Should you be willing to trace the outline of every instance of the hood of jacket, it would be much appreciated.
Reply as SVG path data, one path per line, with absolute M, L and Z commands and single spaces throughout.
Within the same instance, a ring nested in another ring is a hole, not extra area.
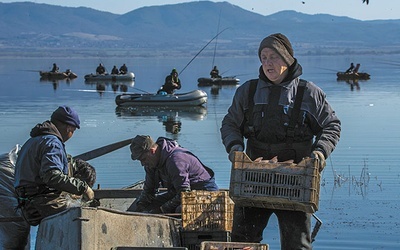
M 167 138 L 163 137 L 159 137 L 156 142 L 160 148 L 161 150 L 161 154 L 158 166 L 158 168 L 160 168 L 165 165 L 166 161 L 171 154 L 178 148 L 179 148 L 179 145 L 177 141 Z
M 40 124 L 38 124 L 34 127 L 32 129 L 30 133 L 31 138 L 32 137 L 35 137 L 45 135 L 53 135 L 57 137 L 62 141 L 63 141 L 62 137 L 58 129 L 57 128 L 51 121 L 48 120 Z

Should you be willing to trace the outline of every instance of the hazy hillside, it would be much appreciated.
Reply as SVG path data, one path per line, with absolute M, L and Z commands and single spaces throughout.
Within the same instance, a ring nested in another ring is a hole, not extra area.
M 274 32 L 282 32 L 292 40 L 297 52 L 309 54 L 350 53 L 388 53 L 400 53 L 400 20 L 361 21 L 345 17 L 340 17 L 322 14 L 316 15 L 309 15 L 291 11 L 284 11 L 267 16 L 262 16 L 226 2 L 195 1 L 197 2 L 140 8 L 121 15 L 114 14 L 81 7 L 77 8 L 63 7 L 29 2 L 17 3 L 0 3 L 0 48 L 3 55 L 11 55 L 16 51 L 33 53 L 32 48 L 49 53 L 68 53 L 72 50 L 83 54 L 99 53 L 99 49 L 104 49 L 104 53 L 129 50 L 137 55 L 147 56 L 154 53 L 196 53 L 220 31 L 226 29 L 218 38 L 218 49 L 219 53 L 234 51 L 239 55 L 254 52 L 262 38 Z

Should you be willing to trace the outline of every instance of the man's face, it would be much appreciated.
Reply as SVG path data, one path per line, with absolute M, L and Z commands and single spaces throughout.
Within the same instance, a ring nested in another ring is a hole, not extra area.
M 288 67 L 280 55 L 278 54 L 273 50 L 269 48 L 265 48 L 261 51 L 260 56 L 260 57 L 262 64 L 262 68 L 264 72 L 264 73 L 273 83 L 278 84 L 282 82 L 288 73 Z
M 69 125 L 68 124 L 65 128 L 65 132 L 66 132 L 65 136 L 63 136 L 63 141 L 65 142 L 69 140 L 73 135 L 76 129 L 76 127 Z
M 158 159 L 157 157 L 154 149 L 151 149 L 146 151 L 136 160 L 139 160 L 140 161 L 142 166 L 144 167 L 151 168 L 156 168 L 158 163 Z

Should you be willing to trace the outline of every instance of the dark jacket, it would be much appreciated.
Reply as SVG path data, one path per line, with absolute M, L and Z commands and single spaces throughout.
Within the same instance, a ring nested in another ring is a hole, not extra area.
M 17 159 L 15 170 L 15 181 L 14 185 L 16 188 L 24 186 L 25 187 L 35 187 L 39 186 L 48 189 L 55 189 L 60 192 L 65 191 L 69 193 L 80 195 L 86 191 L 87 187 L 86 183 L 78 179 L 68 177 L 68 162 L 64 144 L 62 140 L 62 137 L 55 125 L 49 121 L 45 121 L 44 123 L 38 124 L 32 129 L 30 134 L 31 138 L 23 145 Z
M 269 93 L 274 85 L 265 75 L 261 66 L 257 87 L 254 96 L 253 116 L 254 126 L 254 136 L 247 141 L 247 148 L 258 148 L 260 144 L 265 147 L 286 144 L 287 134 L 286 134 L 299 84 L 299 78 L 302 73 L 302 68 L 296 61 L 289 69 L 289 73 L 282 83 L 278 85 L 281 89 L 280 94 L 278 112 L 273 119 L 268 113 Z M 327 101 L 325 93 L 316 85 L 311 82 L 307 82 L 294 135 L 294 143 L 299 143 L 310 142 L 308 152 L 317 149 L 322 151 L 327 158 L 334 149 L 340 138 L 341 124 L 339 119 Z M 244 128 L 246 125 L 245 113 L 249 108 L 249 93 L 250 81 L 249 80 L 237 89 L 230 107 L 222 122 L 220 131 L 222 140 L 228 153 L 232 146 L 238 144 L 244 146 Z
M 176 78 L 172 75 L 168 75 L 165 80 L 165 82 L 161 89 L 161 91 L 164 91 L 169 94 L 173 94 L 176 89 L 180 89 L 181 87 L 181 82 L 179 78 L 180 77 L 176 77 Z M 178 86 L 174 86 L 173 83 L 176 83 L 177 85 Z

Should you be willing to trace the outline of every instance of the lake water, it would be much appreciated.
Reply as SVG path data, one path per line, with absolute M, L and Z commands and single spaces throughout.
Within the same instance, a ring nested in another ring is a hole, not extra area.
M 229 188 L 230 164 L 220 138 L 219 129 L 236 87 L 223 87 L 216 93 L 211 93 L 211 88 L 203 88 L 208 94 L 208 102 L 205 108 L 178 110 L 120 110 L 116 108 L 115 97 L 121 89 L 136 93 L 155 92 L 174 66 L 180 72 L 193 57 L 175 59 L 167 58 L 133 58 L 82 58 L 0 59 L 0 120 L 1 130 L 0 153 L 8 152 L 15 144 L 23 144 L 29 136 L 30 129 L 36 124 L 48 119 L 57 106 L 66 104 L 76 108 L 81 118 L 81 129 L 76 131 L 74 137 L 66 143 L 67 151 L 74 156 L 104 145 L 133 137 L 138 134 L 148 134 L 155 138 L 165 136 L 178 140 L 180 144 L 189 149 L 215 170 L 217 183 L 222 188 Z M 313 246 L 316 249 L 400 249 L 400 191 L 400 170 L 398 163 L 400 148 L 400 112 L 396 111 L 400 96 L 400 66 L 384 63 L 390 61 L 400 63 L 400 56 L 343 56 L 315 57 L 299 56 L 298 60 L 303 67 L 303 78 L 314 82 L 326 92 L 329 101 L 342 121 L 342 136 L 337 148 L 328 160 L 322 178 L 319 210 L 316 214 L 323 222 Z M 129 147 L 121 149 L 90 161 L 97 169 L 97 183 L 102 188 L 121 188 L 144 178 L 144 173 L 140 163 L 131 161 Z M 124 62 L 136 76 L 136 81 L 113 89 L 112 83 L 107 83 L 102 94 L 96 91 L 96 84 L 86 84 L 83 75 L 93 72 L 101 61 L 110 72 L 113 65 L 121 66 Z M 237 76 L 242 82 L 258 76 L 259 61 L 255 58 L 217 58 L 215 62 L 224 76 Z M 197 77 L 207 77 L 212 65 L 212 58 L 196 58 L 180 75 L 183 86 L 179 93 L 197 89 Z M 356 85 L 336 81 L 336 72 L 345 70 L 350 62 L 361 63 L 360 71 L 371 73 L 371 80 L 361 81 Z M 69 68 L 79 76 L 71 81 L 48 82 L 39 80 L 39 70 L 49 70 L 53 62 L 57 63 L 62 71 Z M 270 243 L 270 249 L 280 249 L 277 221 L 274 216 L 265 231 L 263 243 Z M 180 131 L 176 134 L 170 132 L 168 121 L 180 122 Z

